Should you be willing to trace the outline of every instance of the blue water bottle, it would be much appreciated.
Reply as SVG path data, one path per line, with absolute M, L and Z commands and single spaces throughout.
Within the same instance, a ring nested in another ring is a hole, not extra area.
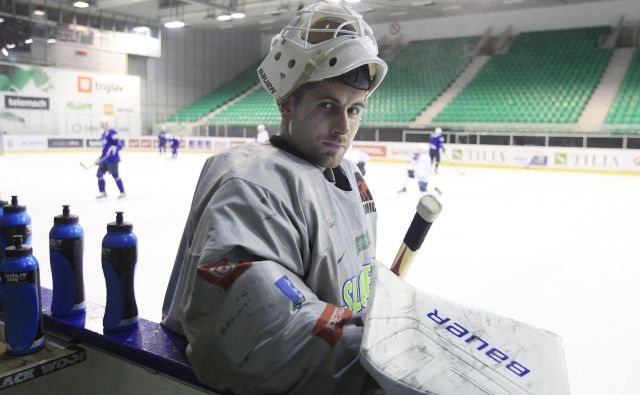
M 2 216 L 3 210 L 2 208 L 8 204 L 8 202 L 3 200 L 0 197 L 0 216 Z
M 3 214 L 0 218 L 0 260 L 1 262 L 5 248 L 11 244 L 13 235 L 22 235 L 23 243 L 30 245 L 31 243 L 31 219 L 26 211 L 26 207 L 18 204 L 18 196 L 12 196 L 10 204 L 6 205 L 2 208 Z M 0 286 L 0 300 L 2 297 L 2 289 Z
M 15 235 L 12 240 L 12 246 L 5 248 L 5 256 L 0 266 L 0 276 L 4 290 L 4 301 L 5 337 L 7 345 L 7 353 L 15 355 L 21 355 L 33 353 L 43 348 L 44 344 L 44 339 L 42 327 L 41 300 L 38 262 L 32 254 L 31 246 L 23 243 L 22 235 Z
M 69 205 L 63 205 L 63 213 L 54 217 L 54 225 L 49 234 L 50 261 L 53 281 L 53 293 L 51 309 L 52 314 L 56 316 L 66 316 L 83 312 L 86 306 L 85 302 L 83 276 L 83 239 L 84 233 L 82 228 L 79 224 L 79 216 L 70 214 Z
M 107 224 L 107 232 L 102 242 L 102 266 L 106 282 L 107 294 L 105 313 L 103 320 L 104 329 L 114 331 L 126 330 L 138 325 L 138 313 L 134 291 L 134 274 L 137 257 L 137 238 L 132 231 L 133 225 L 123 220 L 123 212 L 116 212 L 116 221 Z

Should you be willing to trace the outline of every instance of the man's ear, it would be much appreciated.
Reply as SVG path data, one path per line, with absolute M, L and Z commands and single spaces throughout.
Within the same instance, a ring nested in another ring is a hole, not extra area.
M 290 95 L 287 97 L 278 104 L 278 108 L 280 112 L 281 116 L 283 120 L 287 121 L 292 120 L 295 107 L 295 100 L 292 95 Z

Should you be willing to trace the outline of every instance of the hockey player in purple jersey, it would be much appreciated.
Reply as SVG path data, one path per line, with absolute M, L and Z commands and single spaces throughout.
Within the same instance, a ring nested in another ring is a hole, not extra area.
M 280 133 L 267 142 L 243 144 L 209 158 L 202 169 L 166 293 L 163 308 L 163 326 L 187 337 L 187 357 L 200 381 L 216 389 L 228 389 L 237 394 L 370 394 L 379 386 L 362 366 L 358 354 L 363 332 L 363 318 L 369 300 L 372 268 L 376 252 L 376 205 L 367 184 L 354 163 L 342 159 L 357 133 L 367 99 L 381 82 L 388 67 L 377 55 L 377 44 L 368 25 L 346 2 L 332 3 L 322 1 L 303 8 L 272 41 L 271 51 L 256 70 L 263 86 L 275 100 L 281 115 Z
M 178 149 L 180 146 L 181 138 L 177 137 L 174 137 L 169 140 L 171 145 L 172 155 L 172 159 L 177 159 L 178 153 Z
M 167 136 L 167 132 L 161 129 L 158 135 L 159 150 L 159 154 L 162 155 L 166 152 Z
M 434 132 L 430 139 L 430 149 L 429 154 L 431 159 L 432 165 L 435 163 L 435 173 L 438 174 L 438 169 L 440 162 L 440 152 L 445 153 L 444 142 L 444 137 L 442 134 L 442 129 L 438 127 Z
M 100 125 L 103 130 L 100 140 L 103 145 L 101 156 L 96 160 L 96 164 L 99 166 L 96 175 L 98 179 L 99 194 L 96 199 L 102 199 L 107 197 L 105 186 L 104 174 L 108 172 L 112 175 L 120 192 L 118 198 L 124 198 L 126 196 L 122 180 L 119 176 L 118 167 L 120 161 L 119 152 L 123 146 L 123 142 L 118 139 L 116 130 L 111 127 L 111 122 L 109 117 L 102 117 Z

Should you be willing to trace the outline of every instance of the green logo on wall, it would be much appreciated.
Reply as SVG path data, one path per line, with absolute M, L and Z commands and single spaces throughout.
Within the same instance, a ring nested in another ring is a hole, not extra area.
M 461 149 L 454 149 L 452 154 L 452 158 L 455 160 L 461 160 L 463 156 L 463 150 Z
M 567 163 L 567 153 L 556 153 L 554 157 L 554 161 L 556 165 L 566 165 Z
M 51 79 L 45 70 L 39 67 L 22 68 L 14 65 L 4 65 L 0 65 L 0 91 L 5 91 L 20 92 L 28 85 L 30 81 L 41 90 L 47 92 L 54 88 Z
M 67 110 L 78 111 L 90 111 L 94 108 L 93 107 L 92 103 L 76 102 L 67 102 L 66 105 Z

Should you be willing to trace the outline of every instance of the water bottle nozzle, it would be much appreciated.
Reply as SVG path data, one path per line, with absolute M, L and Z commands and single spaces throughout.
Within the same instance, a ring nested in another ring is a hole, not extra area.
M 21 249 L 23 244 L 23 236 L 21 235 L 14 235 L 13 238 L 13 245 L 17 251 L 18 250 Z

